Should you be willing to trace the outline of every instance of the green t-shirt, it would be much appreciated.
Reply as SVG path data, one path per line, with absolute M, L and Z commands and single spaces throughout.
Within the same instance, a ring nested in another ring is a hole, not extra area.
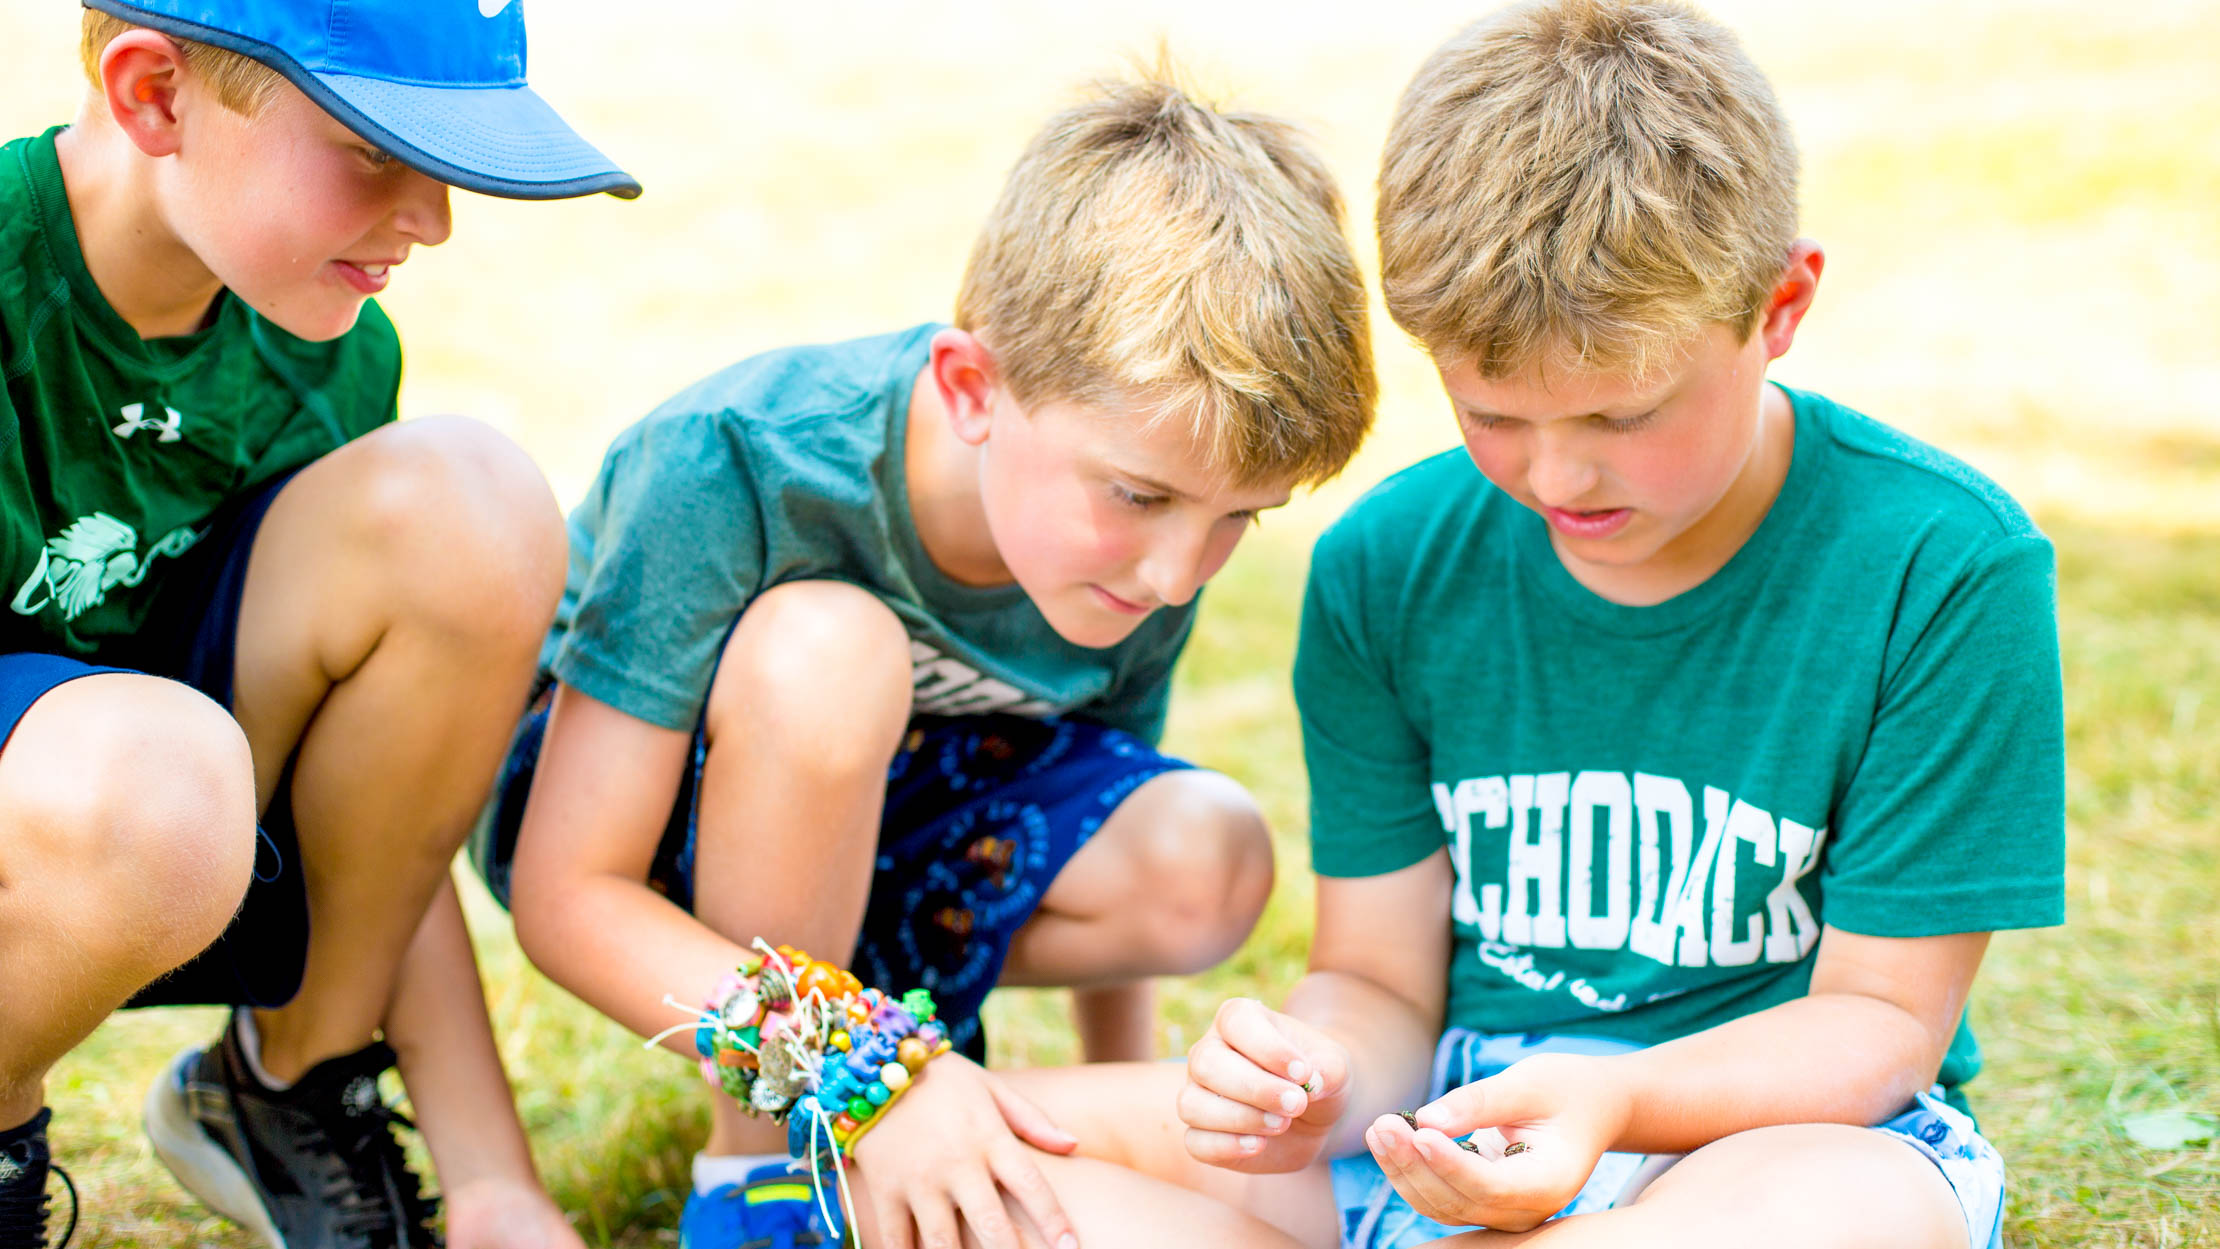
M 926 363 L 933 324 L 890 335 L 774 352 L 739 362 L 683 391 L 617 438 L 590 493 L 570 518 L 571 559 L 566 590 L 541 663 L 556 679 L 632 716 L 669 729 L 691 729 L 700 715 L 727 632 L 754 595 L 789 580 L 838 580 L 872 591 L 900 617 L 910 637 L 914 710 L 919 714 L 1078 714 L 1156 741 L 1165 722 L 1170 672 L 1190 628 L 1195 604 L 1159 610 L 1116 646 L 1091 650 L 1063 640 L 1016 585 L 980 589 L 952 581 L 933 564 L 913 529 L 903 453 L 913 380 Z
M 401 364 L 398 341 L 389 320 L 371 303 L 349 334 L 316 344 L 286 334 L 225 291 L 207 329 L 173 339 L 143 340 L 103 299 L 83 260 L 54 151 L 57 129 L 0 146 L 0 363 L 6 390 L 0 405 L 0 574 L 10 610 L 0 613 L 0 652 L 38 650 L 96 658 L 110 639 L 128 638 L 143 626 L 167 566 L 205 534 L 207 518 L 223 504 L 393 418 Z
M 1817 395 L 1790 391 L 1797 425 L 1792 463 L 1777 501 L 1746 545 L 1706 583 L 1654 607 L 1615 605 L 1580 586 L 1552 551 L 1544 521 L 1489 484 L 1460 451 L 1424 461 L 1375 488 L 1319 541 L 1307 595 L 1295 678 L 1310 773 L 1314 867 L 1328 877 L 1386 874 L 1447 847 L 1455 869 L 1448 1022 L 1486 1032 L 1602 1035 L 1653 1045 L 1805 994 L 1822 922 L 1856 933 L 1899 938 L 2055 924 L 2063 921 L 2063 721 L 2052 548 L 2007 494 L 1960 462 Z M 1962 1025 L 1941 1074 L 1953 1090 L 1979 1068 L 1978 1048 Z

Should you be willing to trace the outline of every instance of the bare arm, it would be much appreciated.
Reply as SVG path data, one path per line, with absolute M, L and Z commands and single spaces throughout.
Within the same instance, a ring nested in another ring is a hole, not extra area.
M 1742 1131 L 1775 1125 L 1822 1122 L 1862 1125 L 1881 1121 L 1932 1083 L 1956 1027 L 1988 937 L 1986 932 L 1914 939 L 1875 938 L 1829 929 L 1823 934 L 1809 995 L 1640 1052 L 1609 1057 L 1545 1054 L 1522 1061 L 1495 1076 L 1450 1091 L 1417 1113 L 1418 1131 L 1389 1116 L 1373 1121 L 1366 1142 L 1392 1182 L 1423 1214 L 1445 1223 L 1519 1230 L 1539 1224 L 1578 1192 L 1604 1151 L 1687 1152 Z M 1460 1151 L 1449 1138 L 1471 1132 L 1490 1139 L 1478 1156 Z M 1506 1140 L 1529 1148 L 1511 1157 Z
M 520 944 L 539 969 L 590 1004 L 644 1036 L 682 1020 L 661 998 L 674 988 L 711 986 L 740 959 L 744 951 L 647 886 L 647 875 L 670 813 L 690 747 L 690 734 L 648 724 L 568 687 L 558 687 L 517 846 L 512 879 L 512 908 Z M 672 1050 L 692 1055 L 691 1032 L 671 1041 Z M 643 951 L 653 951 L 653 967 L 643 965 Z
M 1827 928 L 1818 947 L 1809 995 L 1637 1053 L 1597 1060 L 1624 1097 L 1628 1116 L 1612 1147 L 1643 1152 L 1683 1152 L 1741 1130 L 1780 1123 L 1829 1122 L 1866 1125 L 1888 1117 L 1932 1084 L 1958 1025 L 1990 934 L 1972 933 L 1911 939 L 1870 937 Z

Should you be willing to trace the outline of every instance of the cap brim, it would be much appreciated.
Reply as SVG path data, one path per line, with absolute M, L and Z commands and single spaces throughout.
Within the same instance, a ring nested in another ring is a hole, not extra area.
M 256 60 L 276 71 L 352 131 L 425 175 L 474 192 L 514 199 L 560 199 L 602 192 L 629 199 L 641 194 L 641 185 L 580 137 L 527 85 L 469 88 L 419 86 L 357 76 L 313 73 L 279 48 L 217 28 L 137 8 L 127 0 L 84 0 L 85 5 L 176 36 L 223 47 Z
M 327 74 L 295 80 L 297 86 L 349 128 L 419 172 L 464 189 L 506 198 L 554 199 L 604 192 L 626 199 L 641 194 L 640 184 L 579 136 L 528 86 L 462 89 L 420 86 L 362 77 Z

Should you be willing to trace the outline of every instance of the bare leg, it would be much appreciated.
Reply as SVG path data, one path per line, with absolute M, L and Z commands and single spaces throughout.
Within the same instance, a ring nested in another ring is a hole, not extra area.
M 1324 1165 L 1291 1174 L 1250 1176 L 1203 1165 L 1186 1154 L 1173 1108 L 1185 1072 L 1177 1063 L 1117 1063 L 1009 1072 L 1004 1078 L 1080 1140 L 1080 1156 L 1034 1155 L 1086 1249 L 1115 1249 L 1119 1247 L 1252 1246 L 1262 1249 L 1331 1249 L 1338 1241 L 1338 1222 Z M 865 1243 L 883 1243 L 869 1191 L 870 1174 L 851 1171 Z M 1039 1234 L 1013 1202 L 1012 1213 L 1029 1245 L 1042 1246 Z
M 1035 916 L 1016 935 L 1002 979 L 1005 984 L 1074 984 L 1074 1011 L 1088 1061 L 1143 1060 L 1154 1056 L 1154 1002 L 1147 976 L 1199 972 L 1226 958 L 1247 938 L 1269 895 L 1273 877 L 1270 836 L 1253 801 L 1239 785 L 1216 772 L 1179 770 L 1150 779 L 1125 800 L 1053 882 Z
M 474 1193 L 496 1207 L 527 1206 L 555 1218 L 533 1174 L 495 1050 L 448 873 L 451 861 L 485 796 L 529 686 L 540 641 L 560 590 L 565 548 L 560 518 L 542 477 L 523 452 L 481 425 L 449 418 L 384 427 L 304 468 L 271 505 L 251 557 L 238 630 L 235 712 L 253 751 L 258 804 L 267 808 L 287 761 L 312 927 L 300 994 L 282 1009 L 256 1012 L 263 1067 L 280 1081 L 368 1043 L 382 1028 L 398 1052 L 450 1196 L 450 1227 L 458 1244 L 475 1239 Z M 502 1231 L 530 1241 L 528 1221 L 505 1220 Z
M 1077 987 L 1072 990 L 1072 1010 L 1085 1062 L 1145 1061 L 1156 1057 L 1156 996 L 1152 980 L 1132 981 Z
M 1625 1208 L 1550 1222 L 1523 1234 L 1477 1231 L 1436 1242 L 1446 1249 L 1492 1249 L 1520 1245 L 1544 1249 L 1609 1249 L 1629 1245 L 1674 1249 L 1766 1249 L 1788 1244 L 1813 1249 L 1967 1249 L 1967 1236 L 1957 1200 L 1939 1170 L 1910 1146 L 1867 1129 L 1838 1125 L 1805 1124 L 1758 1129 L 1719 1140 L 1677 1163 Z
M 61 684 L 33 704 L 0 754 L 0 1004 L 0 1127 L 14 1127 L 38 1112 L 46 1071 L 140 987 L 196 955 L 219 935 L 236 909 L 251 876 L 255 843 L 251 762 L 237 726 L 221 708 L 184 685 L 139 675 L 98 674 Z
M 447 419 L 386 427 L 304 468 L 269 510 L 250 562 L 239 629 L 235 711 L 254 751 L 258 802 L 268 805 L 287 758 L 297 759 L 290 793 L 308 889 L 312 932 L 301 993 L 282 1010 L 257 1012 L 263 1066 L 281 1080 L 368 1043 L 384 1022 L 402 959 L 488 787 L 531 679 L 536 650 L 559 588 L 563 555 L 559 518 L 544 483 L 523 453 L 480 425 Z

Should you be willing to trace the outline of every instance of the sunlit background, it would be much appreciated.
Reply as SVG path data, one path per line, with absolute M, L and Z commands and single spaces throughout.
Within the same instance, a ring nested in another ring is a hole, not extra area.
M 2220 5 L 2171 0 L 2125 5 L 1884 0 L 1822 5 L 1734 0 L 1709 7 L 1740 31 L 1777 86 L 1804 152 L 1804 229 L 1829 249 L 1818 304 L 1776 378 L 1822 391 L 1939 444 L 1999 478 L 2061 539 L 2076 720 L 2074 930 L 2000 941 L 1986 981 L 2014 1004 L 1985 1027 L 1997 1063 L 1976 1090 L 2018 1126 L 2015 1244 L 2212 1244 L 2213 1151 L 2143 1157 L 2098 1121 L 2119 1104 L 2220 1107 L 2213 911 L 2220 715 L 2220 242 Z M 774 346 L 868 334 L 947 315 L 972 231 L 1029 132 L 1089 77 L 1118 73 L 1163 42 L 1211 97 L 1304 122 L 1344 183 L 1359 253 L 1370 270 L 1370 182 L 1394 98 L 1423 55 L 1482 7 L 1425 0 L 1254 2 L 783 4 L 530 0 L 532 81 L 577 127 L 646 184 L 643 199 L 521 204 L 458 194 L 454 241 L 411 258 L 383 300 L 406 344 L 405 416 L 461 411 L 497 425 L 535 454 L 567 506 L 583 493 L 610 438 L 676 388 L 739 357 Z M 1367 484 L 1454 439 L 1427 364 L 1380 314 L 1375 325 L 1386 390 L 1377 436 L 1344 478 L 1266 521 L 1216 591 L 1175 705 L 1171 745 L 1256 787 L 1279 828 L 1286 870 L 1266 927 L 1230 970 L 1167 993 L 1166 1052 L 1182 1047 L 1208 1001 L 1229 991 L 1274 992 L 1298 974 L 1308 895 L 1302 867 L 1302 784 L 1284 672 L 1308 538 Z M 497 1019 L 551 1180 L 594 1237 L 655 1244 L 675 1218 L 671 1192 L 700 1126 L 690 1091 L 521 967 L 498 920 L 480 905 Z M 91 1158 L 90 1243 L 237 1243 L 238 1233 L 184 1200 L 135 1143 L 135 1099 L 169 1046 L 210 1032 L 209 1016 L 172 1014 L 114 1024 L 56 1076 L 56 1142 Z M 75 114 L 77 6 L 65 0 L 0 0 L 0 135 L 28 134 Z M 997 1055 L 1017 1061 L 1069 1055 L 1053 998 L 998 1004 Z M 2101 580 L 2119 568 L 2156 570 L 2132 584 Z

